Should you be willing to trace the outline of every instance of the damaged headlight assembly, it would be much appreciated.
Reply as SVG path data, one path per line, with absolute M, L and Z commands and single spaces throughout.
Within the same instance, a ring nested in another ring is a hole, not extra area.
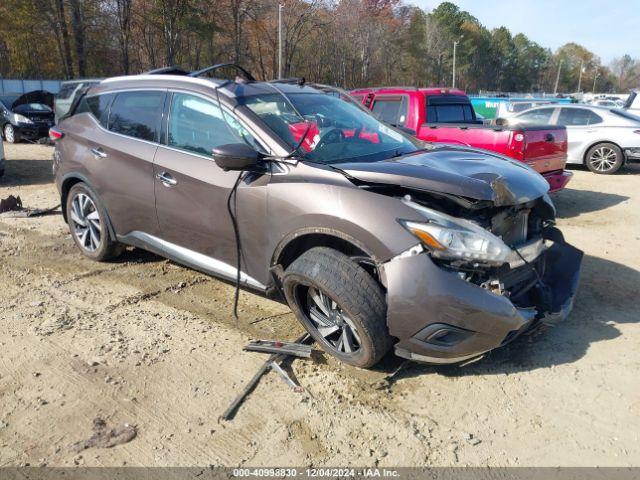
M 418 238 L 429 251 L 433 257 L 450 260 L 463 260 L 493 265 L 501 265 L 506 262 L 512 250 L 498 237 L 474 223 L 464 219 L 456 218 L 418 204 L 405 197 L 402 202 L 425 216 L 426 222 L 399 220 L 402 225 Z

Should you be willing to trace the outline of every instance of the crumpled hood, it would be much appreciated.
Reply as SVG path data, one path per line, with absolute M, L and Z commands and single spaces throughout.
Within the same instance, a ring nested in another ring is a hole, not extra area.
M 35 103 L 43 104 L 53 108 L 54 100 L 54 95 L 48 91 L 40 90 L 35 91 L 27 92 L 16 99 L 12 104 L 11 109 L 13 109 L 20 105 L 24 104 Z
M 421 190 L 465 197 L 478 200 L 491 201 L 497 206 L 508 206 L 527 202 L 543 196 L 549 189 L 549 185 L 543 177 L 525 164 L 508 158 L 477 149 L 448 146 L 441 146 L 429 151 L 425 151 L 379 162 L 357 162 L 336 164 L 332 164 L 349 176 L 361 181 L 380 184 L 391 184 Z

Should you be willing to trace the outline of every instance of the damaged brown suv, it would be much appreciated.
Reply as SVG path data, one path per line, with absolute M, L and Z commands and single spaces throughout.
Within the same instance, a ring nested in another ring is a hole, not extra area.
M 548 182 L 526 165 L 482 150 L 425 144 L 381 123 L 337 92 L 293 82 L 257 82 L 244 72 L 232 82 L 176 71 L 161 75 L 152 74 L 107 79 L 80 94 L 69 116 L 50 132 L 55 142 L 54 169 L 64 211 L 74 241 L 86 256 L 101 261 L 115 257 L 125 244 L 143 248 L 188 266 L 286 302 L 320 346 L 343 362 L 362 367 L 372 366 L 393 347 L 397 356 L 433 363 L 453 363 L 473 358 L 508 342 L 542 322 L 564 318 L 570 312 L 578 281 L 582 253 L 566 243 L 554 225 L 555 209 L 547 194 Z

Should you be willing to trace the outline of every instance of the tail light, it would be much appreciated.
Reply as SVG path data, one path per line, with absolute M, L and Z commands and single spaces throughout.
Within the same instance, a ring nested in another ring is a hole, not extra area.
M 55 127 L 51 127 L 49 130 L 49 137 L 52 142 L 54 142 L 63 138 L 65 133 L 60 130 L 60 129 Z
M 512 140 L 509 145 L 511 152 L 511 156 L 517 160 L 524 161 L 525 157 L 525 151 L 526 145 L 524 133 L 525 132 L 516 130 L 512 134 Z

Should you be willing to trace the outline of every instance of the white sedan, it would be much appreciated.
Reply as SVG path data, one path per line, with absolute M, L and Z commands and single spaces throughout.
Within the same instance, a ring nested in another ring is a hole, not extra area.
M 640 160 L 640 117 L 620 109 L 577 104 L 573 105 L 557 105 L 531 108 L 508 119 L 509 124 L 544 125 L 562 125 L 567 127 L 568 147 L 567 163 L 584 164 L 594 173 L 603 174 L 614 174 L 627 160 Z

